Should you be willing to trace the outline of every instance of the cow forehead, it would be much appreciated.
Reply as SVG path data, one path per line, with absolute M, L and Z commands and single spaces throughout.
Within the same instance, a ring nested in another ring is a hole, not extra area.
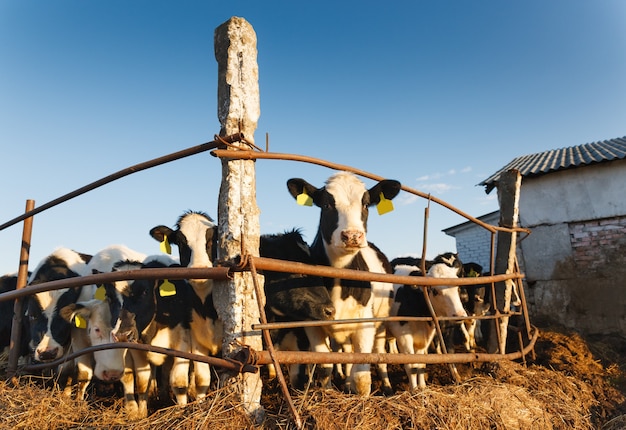
M 361 204 L 364 193 L 367 191 L 363 182 L 361 181 L 355 176 L 346 172 L 341 172 L 332 176 L 327 180 L 325 188 L 327 192 L 334 196 L 336 207 L 350 207 L 356 203 Z
M 60 298 L 68 289 L 64 287 L 64 289 L 50 291 L 46 291 L 35 294 L 35 298 L 42 310 L 44 314 L 49 316 L 53 313 L 56 306 Z
M 193 237 L 199 235 L 203 235 L 208 229 L 212 228 L 216 225 L 205 216 L 197 213 L 191 213 L 181 218 L 178 224 L 180 232 L 183 233 L 188 240 Z

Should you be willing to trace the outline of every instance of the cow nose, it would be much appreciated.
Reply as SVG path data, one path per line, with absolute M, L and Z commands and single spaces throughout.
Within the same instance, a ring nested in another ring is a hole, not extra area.
M 56 359 L 58 351 L 58 348 L 52 348 L 54 349 L 42 350 L 44 351 L 38 350 L 37 351 L 37 355 L 40 361 L 48 361 Z
M 133 332 L 134 331 L 130 330 L 129 331 L 117 332 L 112 332 L 111 334 L 113 338 L 116 342 L 133 342 L 134 340 Z
M 108 382 L 112 382 L 120 380 L 123 373 L 122 371 L 109 370 L 107 371 L 103 371 L 102 376 L 103 381 Z
M 341 239 L 343 243 L 347 246 L 360 246 L 363 240 L 364 236 L 363 231 L 357 230 L 343 230 L 341 233 Z

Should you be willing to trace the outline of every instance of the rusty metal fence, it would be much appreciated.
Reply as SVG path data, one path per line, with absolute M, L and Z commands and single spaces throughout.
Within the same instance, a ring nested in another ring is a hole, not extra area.
M 264 337 L 267 351 L 256 351 L 245 347 L 237 357 L 223 358 L 211 357 L 135 343 L 119 343 L 87 348 L 50 363 L 25 366 L 24 371 L 36 370 L 41 367 L 55 366 L 80 355 L 107 348 L 126 348 L 146 350 L 185 358 L 218 366 L 229 372 L 257 372 L 260 365 L 273 363 L 279 371 L 280 364 L 306 363 L 311 364 L 334 363 L 406 364 L 411 363 L 465 363 L 523 359 L 533 353 L 538 331 L 530 322 L 522 281 L 524 276 L 520 273 L 517 264 L 505 274 L 494 274 L 494 259 L 497 233 L 516 234 L 529 234 L 528 229 L 499 227 L 485 223 L 433 196 L 402 185 L 401 190 L 428 200 L 428 205 L 425 211 L 423 257 L 426 253 L 428 213 L 431 202 L 441 205 L 491 232 L 491 272 L 489 276 L 456 279 L 402 276 L 332 268 L 244 255 L 236 262 L 220 261 L 215 268 L 203 269 L 178 268 L 146 269 L 105 273 L 26 286 L 26 278 L 32 218 L 36 214 L 125 176 L 189 156 L 208 151 L 215 157 L 227 159 L 258 159 L 287 160 L 315 164 L 337 170 L 345 170 L 373 180 L 382 180 L 382 177 L 355 168 L 301 155 L 272 153 L 248 143 L 250 150 L 226 150 L 233 142 L 245 141 L 245 137 L 241 133 L 225 137 L 216 136 L 212 141 L 129 167 L 85 186 L 36 208 L 27 202 L 26 213 L 0 225 L 0 231 L 24 220 L 24 229 L 17 290 L 0 294 L 0 301 L 15 300 L 15 311 L 7 376 L 15 376 L 20 332 L 22 298 L 43 291 L 122 280 L 149 279 L 182 279 L 195 278 L 228 279 L 235 271 L 252 271 L 258 298 L 263 294 L 256 281 L 256 270 L 268 270 L 344 279 L 389 282 L 410 285 L 418 284 L 423 288 L 439 285 L 489 285 L 494 299 L 496 286 L 506 281 L 514 282 L 520 293 L 521 304 L 517 310 L 501 314 L 496 303 L 492 303 L 490 314 L 482 316 L 458 317 L 395 317 L 354 320 L 310 321 L 271 324 L 266 321 L 261 300 L 259 300 L 261 323 L 251 326 L 250 331 L 260 331 Z M 450 353 L 429 355 L 396 353 L 376 354 L 338 352 L 331 353 L 275 351 L 269 341 L 269 330 L 278 328 L 330 324 L 418 320 L 433 320 L 440 340 L 444 345 L 439 322 L 470 319 L 498 320 L 517 316 L 523 323 L 513 328 L 518 338 L 519 350 L 509 353 Z M 282 374 L 278 371 L 284 391 L 289 396 Z

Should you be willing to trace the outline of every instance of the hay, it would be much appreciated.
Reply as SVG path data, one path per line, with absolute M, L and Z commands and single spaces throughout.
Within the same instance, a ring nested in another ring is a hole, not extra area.
M 394 396 L 373 395 L 367 398 L 343 394 L 338 390 L 315 390 L 294 394 L 293 401 L 307 429 L 345 429 L 354 430 L 393 429 L 439 429 L 448 430 L 467 429 L 488 430 L 531 429 L 593 429 L 614 430 L 626 426 L 624 406 L 626 398 L 610 381 L 625 380 L 622 365 L 590 351 L 584 340 L 574 335 L 549 332 L 540 336 L 537 360 L 527 365 L 506 361 L 482 366 L 463 365 L 461 370 L 466 380 L 461 384 L 440 383 L 448 377 L 445 366 L 429 366 L 430 381 L 428 388 L 412 394 L 401 390 Z M 263 423 L 255 426 L 230 388 L 223 388 L 212 392 L 205 401 L 192 403 L 186 406 L 169 406 L 155 410 L 153 400 L 149 418 L 133 421 L 127 416 L 121 398 L 103 399 L 93 395 L 87 403 L 70 400 L 58 391 L 44 388 L 36 379 L 21 377 L 14 385 L 0 382 L 0 429 L 71 429 L 144 430 L 156 428 L 166 430 L 235 429 L 292 430 L 295 425 L 275 381 L 267 381 L 262 399 L 265 415 Z M 397 366 L 392 373 L 396 387 L 401 388 L 407 383 L 402 368 Z M 602 351 L 597 344 L 593 351 Z

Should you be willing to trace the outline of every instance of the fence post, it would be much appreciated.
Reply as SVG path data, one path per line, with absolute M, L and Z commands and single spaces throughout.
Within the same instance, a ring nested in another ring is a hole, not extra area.
M 224 136 L 241 132 L 247 141 L 252 141 L 260 113 L 256 35 L 251 25 L 243 18 L 233 17 L 215 29 L 215 53 L 218 64 L 218 116 L 221 126 L 220 135 Z M 256 201 L 255 162 L 251 160 L 231 160 L 222 157 L 222 178 L 218 206 L 218 259 L 232 259 L 244 254 L 259 256 L 259 211 Z M 214 294 L 216 308 L 224 323 L 223 354 L 231 357 L 241 350 L 241 343 L 258 350 L 262 349 L 260 331 L 252 332 L 251 325 L 259 323 L 259 311 L 250 271 L 234 274 L 234 279 L 216 283 Z M 264 416 L 260 402 L 262 384 L 259 373 L 244 373 L 237 376 L 238 380 L 233 386 L 238 390 L 242 403 L 250 415 L 259 421 Z M 238 142 L 234 146 L 243 146 L 246 142 Z
M 11 379 L 16 373 L 21 347 L 21 340 L 23 335 L 30 335 L 22 333 L 22 322 L 23 298 L 16 298 L 14 304 L 14 313 L 12 321 L 11 336 L 7 369 L 7 379 Z M 30 246 L 32 234 L 33 217 L 29 217 L 24 220 L 18 274 L 16 289 L 20 289 L 25 287 L 28 279 L 28 270 Z M 25 212 L 33 211 L 35 204 L 35 200 L 26 200 Z
M 510 279 L 495 284 L 495 304 L 499 313 L 504 316 L 490 323 L 490 331 L 487 349 L 489 353 L 495 353 L 499 351 L 502 355 L 506 353 L 506 344 L 512 292 L 515 284 L 514 280 Z M 518 227 L 519 211 L 519 198 L 521 186 L 521 173 L 517 170 L 513 169 L 501 174 L 497 187 L 500 210 L 500 219 L 499 223 L 501 227 L 514 228 Z M 515 261 L 517 237 L 517 233 L 498 231 L 497 238 L 497 245 L 495 261 L 495 274 L 510 274 L 516 270 Z

